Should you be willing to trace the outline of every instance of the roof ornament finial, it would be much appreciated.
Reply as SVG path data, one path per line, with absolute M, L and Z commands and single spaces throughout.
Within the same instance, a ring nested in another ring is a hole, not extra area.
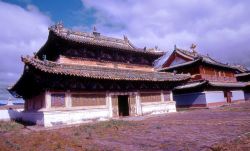
M 93 26 L 93 32 L 97 32 L 97 30 L 96 26 Z
M 174 48 L 174 50 L 177 50 L 177 47 L 175 43 Z
M 197 53 L 195 49 L 196 48 L 196 44 L 192 43 L 191 47 L 190 48 L 194 54 Z
M 62 29 L 63 27 L 63 22 L 62 21 L 58 21 L 60 22 L 56 23 L 55 28 L 58 29 Z
M 100 35 L 99 31 L 98 33 L 97 30 L 96 26 L 94 26 L 93 29 L 93 34 L 95 37 L 99 37 Z
M 126 42 L 128 42 L 129 41 L 127 36 L 125 35 L 123 35 L 125 43 Z
M 158 46 L 156 44 L 155 49 L 156 50 L 158 50 Z

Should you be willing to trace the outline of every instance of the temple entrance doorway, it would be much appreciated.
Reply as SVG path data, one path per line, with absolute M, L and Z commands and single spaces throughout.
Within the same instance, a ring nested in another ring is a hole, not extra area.
M 119 116 L 129 116 L 129 106 L 128 95 L 119 95 L 118 98 L 118 106 Z

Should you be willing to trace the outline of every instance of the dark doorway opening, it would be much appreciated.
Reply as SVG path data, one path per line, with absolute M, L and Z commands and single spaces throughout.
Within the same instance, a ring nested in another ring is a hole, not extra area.
M 122 96 L 118 96 L 118 104 L 119 116 L 129 116 L 129 107 L 128 96 L 126 95 L 120 95 Z

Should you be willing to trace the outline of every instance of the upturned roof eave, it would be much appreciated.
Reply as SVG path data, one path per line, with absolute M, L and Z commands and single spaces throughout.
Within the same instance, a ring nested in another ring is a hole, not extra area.
M 228 81 L 228 83 L 220 82 L 209 82 L 209 85 L 215 87 L 222 87 L 237 88 L 244 88 L 246 85 L 246 83 L 242 82 L 233 82 L 229 83 Z
M 224 68 L 236 71 L 237 69 L 234 67 L 224 64 L 218 63 L 214 63 L 210 62 L 203 58 L 202 57 L 202 62 L 206 64 L 216 66 L 222 68 Z
M 159 71 L 172 71 L 176 69 L 177 69 L 191 65 L 192 65 L 200 61 L 200 59 L 195 59 L 197 60 L 190 61 L 180 64 L 168 67 L 163 68 L 158 70 Z
M 250 72 L 246 72 L 246 73 L 235 74 L 236 77 L 241 77 L 250 76 Z
M 71 76 L 75 76 L 80 77 L 98 79 L 109 80 L 113 80 L 134 81 L 146 81 L 151 82 L 149 81 L 156 82 L 173 82 L 189 80 L 190 76 L 185 74 L 181 75 L 181 74 L 177 75 L 173 75 L 172 73 L 161 72 L 151 71 L 153 72 L 145 71 L 132 70 L 124 69 L 117 69 L 101 67 L 82 66 L 70 65 L 70 66 L 91 68 L 95 68 L 93 73 L 84 74 L 83 73 L 82 75 L 83 71 L 76 69 L 76 72 L 71 72 L 69 71 L 74 69 L 70 68 L 67 68 L 68 65 L 58 64 L 54 62 L 47 61 L 48 65 L 47 67 L 46 62 L 45 60 L 45 62 L 37 60 L 35 60 L 31 58 L 23 58 L 22 60 L 26 65 L 30 65 L 39 70 L 43 72 L 45 72 L 55 74 L 61 74 Z M 99 74 L 95 74 L 95 71 L 99 71 L 98 70 L 104 74 L 104 73 L 109 75 L 108 77 L 103 76 L 99 76 Z M 131 73 L 135 74 L 130 78 L 123 75 L 121 74 L 123 73 Z M 142 78 L 143 76 L 141 75 L 148 75 L 149 77 L 146 77 Z M 119 77 L 115 77 L 114 73 L 116 73 L 118 76 Z M 115 72 L 120 72 L 118 71 L 122 71 L 122 73 L 117 73 Z M 88 70 L 84 69 L 84 73 Z M 36 65 L 37 62 L 40 65 Z M 58 67 L 56 68 L 52 68 L 56 66 Z M 150 75 L 154 76 L 150 78 Z M 123 78 L 119 76 L 120 76 L 124 76 Z M 110 74 L 109 73 L 110 70 Z
M 214 82 L 206 80 L 201 80 L 203 81 L 194 82 L 190 82 L 183 85 L 178 86 L 173 89 L 176 90 L 185 90 L 192 89 L 200 87 L 204 87 L 208 86 L 212 87 L 225 88 L 242 88 L 246 87 L 248 83 L 240 82 L 230 82 L 232 83 L 226 82 Z
M 208 81 L 206 80 L 201 80 L 203 81 L 194 82 L 190 82 L 183 85 L 178 86 L 173 89 L 175 90 L 186 90 L 194 88 L 201 87 L 208 84 Z

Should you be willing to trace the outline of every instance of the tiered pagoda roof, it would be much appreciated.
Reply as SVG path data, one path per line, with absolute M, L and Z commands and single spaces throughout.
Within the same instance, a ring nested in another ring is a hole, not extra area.
M 36 94 L 48 89 L 59 90 L 89 91 L 90 90 L 96 91 L 121 90 L 137 90 L 144 89 L 148 90 L 155 89 L 169 89 L 179 84 L 184 81 L 188 81 L 190 78 L 190 74 L 177 74 L 165 72 L 160 72 L 153 70 L 152 62 L 156 59 L 163 55 L 163 53 L 150 50 L 136 48 L 127 38 L 121 39 L 113 38 L 100 35 L 101 34 L 93 30 L 93 33 L 79 32 L 75 32 L 68 29 L 64 28 L 62 24 L 58 24 L 49 28 L 50 31 L 48 39 L 44 46 L 32 57 L 21 57 L 25 65 L 23 74 L 14 86 L 9 89 L 12 94 L 19 97 L 32 97 L 31 93 Z M 95 65 L 101 62 L 104 63 L 107 61 L 115 66 Z M 136 67 L 140 68 L 142 66 L 152 67 L 152 70 L 143 70 L 143 68 L 139 70 Z M 90 62 L 78 63 L 84 59 L 88 60 Z M 62 59 L 65 54 L 68 60 Z M 118 66 L 120 63 L 122 67 Z M 122 60 L 120 56 L 123 56 Z

